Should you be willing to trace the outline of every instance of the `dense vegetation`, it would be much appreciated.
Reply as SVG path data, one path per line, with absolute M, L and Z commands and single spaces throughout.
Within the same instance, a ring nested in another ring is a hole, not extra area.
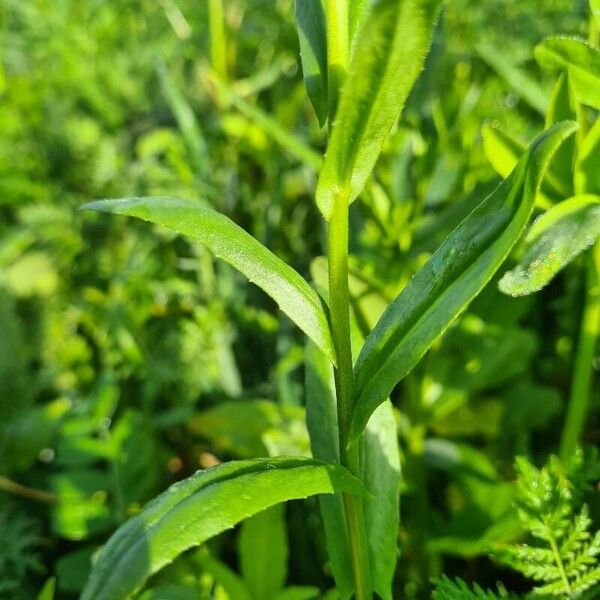
M 107 1 L 2 0 L 0 49 L 0 487 L 0 599 L 120 598 L 132 590 L 143 600 L 231 599 L 256 600 L 368 597 L 447 600 L 600 597 L 600 480 L 597 340 L 600 328 L 600 80 L 600 4 L 594 0 L 448 1 L 439 8 L 436 0 L 351 0 L 347 47 L 334 56 L 331 13 L 347 3 L 313 0 Z M 77 210 L 90 199 L 155 197 L 91 206 L 159 223 Z M 345 276 L 344 228 L 350 244 Z

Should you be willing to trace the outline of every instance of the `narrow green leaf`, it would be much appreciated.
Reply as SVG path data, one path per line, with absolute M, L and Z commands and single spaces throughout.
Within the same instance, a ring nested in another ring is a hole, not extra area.
M 482 129 L 483 145 L 484 151 L 488 160 L 494 169 L 501 177 L 506 178 L 514 168 L 520 158 L 526 150 L 526 146 L 496 125 L 492 124 L 485 124 Z
M 568 71 L 570 79 L 576 94 L 577 100 L 583 104 L 600 109 L 600 52 L 581 39 L 564 36 L 547 38 L 536 46 L 534 53 L 536 59 L 540 65 L 544 67 Z
M 316 170 L 320 169 L 322 162 L 321 155 L 304 142 L 282 126 L 279 122 L 266 112 L 257 106 L 252 104 L 242 96 L 236 93 L 230 85 L 221 79 L 214 79 L 213 83 L 221 95 L 251 121 L 258 125 L 263 132 L 292 156 Z
M 567 120 L 578 121 L 578 115 L 575 107 L 574 94 L 568 73 L 561 73 L 558 79 L 551 96 L 545 121 L 546 129 L 556 123 Z M 573 195 L 574 191 L 573 185 L 574 175 L 574 161 L 576 153 L 576 135 L 564 142 L 557 151 L 551 162 L 550 172 L 555 175 L 554 179 L 558 184 L 558 190 L 562 198 Z
M 214 579 L 223 589 L 230 598 L 237 600 L 255 600 L 249 590 L 242 578 L 227 565 L 215 557 L 205 554 L 197 559 L 201 567 L 214 578 Z
M 275 458 L 230 462 L 197 473 L 189 478 L 174 485 L 147 505 L 140 513 L 125 524 L 109 539 L 92 568 L 91 576 L 83 593 L 82 600 L 120 600 L 139 589 L 148 577 L 162 568 L 187 549 L 198 545 L 258 512 L 287 500 L 305 498 L 312 495 L 342 492 L 362 494 L 364 489 L 358 480 L 341 467 L 309 459 L 291 458 Z
M 56 582 L 56 577 L 52 577 L 47 579 L 44 585 L 41 590 L 37 596 L 36 600 L 53 600 L 55 596 Z
M 216 256 L 233 266 L 275 300 L 279 306 L 326 355 L 332 361 L 336 361 L 328 323 L 319 296 L 300 275 L 239 226 L 225 216 L 194 202 L 165 197 L 149 197 L 98 201 L 86 204 L 82 208 L 136 217 L 171 229 L 205 245 Z
M 484 152 L 496 172 L 504 178 L 508 177 L 528 147 L 522 142 L 494 124 L 486 124 L 482 129 Z M 557 160 L 557 156 L 554 156 L 538 195 L 536 203 L 547 208 L 553 204 L 551 198 L 556 196 L 563 198 L 572 194 L 572 176 L 567 176 L 563 173 L 570 168 L 572 169 L 574 145 L 568 145 L 571 140 L 567 140 L 558 150 L 557 154 L 567 146 L 567 152 L 561 155 L 566 164 L 561 163 Z M 548 127 L 559 121 L 550 122 Z M 569 120 L 563 117 L 560 121 Z
M 392 586 L 398 554 L 398 543 L 401 475 L 397 428 L 391 402 L 387 400 L 373 412 L 360 441 L 362 460 L 362 480 L 371 494 L 364 502 L 364 512 L 368 538 L 371 573 L 374 589 L 383 600 L 392 600 Z
M 303 586 L 292 586 L 283 590 L 272 599 L 275 600 L 313 600 L 320 597 L 318 588 Z
M 244 522 L 241 527 L 239 542 L 240 565 L 243 578 L 251 593 L 253 600 L 271 600 L 283 588 L 287 578 L 288 542 L 284 513 L 284 506 L 279 504 L 257 514 Z
M 356 364 L 356 400 L 350 437 L 356 441 L 376 407 L 387 398 L 395 386 L 418 362 L 434 341 L 439 337 L 455 318 L 483 288 L 503 262 L 525 227 L 532 212 L 535 197 L 550 159 L 563 140 L 575 131 L 576 123 L 566 122 L 554 126 L 537 137 L 511 174 L 493 193 L 474 209 L 438 249 L 385 311 L 374 330 L 368 336 Z
M 399 526 L 400 461 L 399 457 L 396 424 L 389 400 L 379 407 L 372 416 L 361 439 L 361 449 L 363 469 L 362 478 L 371 495 L 365 499 L 363 508 L 368 536 L 370 569 L 374 590 L 385 600 L 391 600 L 392 583 L 397 557 L 397 538 Z M 308 343 L 306 354 L 307 423 L 311 437 L 313 456 L 329 461 L 339 461 L 339 451 L 335 396 L 332 367 L 313 344 Z M 340 497 L 322 496 L 320 501 L 332 571 L 342 600 L 351 597 L 353 590 L 353 572 L 345 525 L 344 507 Z
M 441 0 L 382 0 L 373 8 L 359 34 L 355 51 L 351 59 L 348 75 L 343 86 L 336 118 L 333 124 L 324 165 L 319 179 L 316 197 L 318 206 L 326 219 L 330 219 L 335 201 L 351 202 L 357 198 L 371 173 L 389 133 L 399 116 L 409 93 L 424 64 Z
M 295 0 L 295 10 L 298 33 L 303 74 L 306 88 L 320 125 L 323 126 L 327 120 L 328 110 L 327 52 L 326 19 L 326 13 L 324 0 Z
M 373 4 L 375 0 L 349 0 L 349 27 L 350 49 L 350 57 L 356 48 L 359 37 L 360 30 L 366 21 Z
M 164 63 L 159 60 L 156 67 L 164 96 L 173 114 L 187 146 L 191 157 L 191 161 L 195 169 L 203 175 L 207 175 L 210 170 L 209 154 L 206 140 L 199 123 L 190 105 L 181 91 L 172 80 Z
M 339 436 L 333 372 L 331 365 L 313 342 L 307 341 L 305 358 L 306 372 L 306 418 L 313 457 L 329 463 L 339 463 L 340 457 L 338 440 Z M 332 572 L 341 600 L 347 600 L 351 597 L 354 587 L 352 564 L 346 528 L 343 500 L 339 495 L 319 497 L 319 503 L 325 531 L 328 554 Z
M 600 194 L 600 118 L 597 118 L 594 124 L 582 140 L 579 147 L 574 176 L 575 184 L 575 189 L 578 194 L 589 193 Z
M 579 195 L 564 201 L 550 209 L 534 222 L 526 238 L 527 247 L 524 258 L 516 268 L 504 274 L 498 286 L 502 292 L 514 296 L 527 295 L 543 288 L 562 269 L 581 253 L 593 244 L 600 235 L 600 196 L 588 195 Z
M 514 92 L 533 108 L 542 115 L 546 112 L 547 104 L 547 98 L 546 94 L 539 84 L 522 69 L 508 60 L 502 51 L 488 42 L 480 42 L 477 46 L 477 51 L 480 56 L 506 83 L 511 89 Z

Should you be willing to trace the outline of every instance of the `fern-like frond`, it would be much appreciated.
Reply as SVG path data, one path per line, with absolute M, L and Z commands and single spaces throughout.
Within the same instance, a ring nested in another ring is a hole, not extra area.
M 597 455 L 590 461 L 584 460 L 582 453 L 578 453 L 567 468 L 556 457 L 552 457 L 546 467 L 539 469 L 523 458 L 517 459 L 517 504 L 519 517 L 525 530 L 532 536 L 532 544 L 513 545 L 497 548 L 494 552 L 494 558 L 503 564 L 520 572 L 537 584 L 531 593 L 536 597 L 563 598 L 573 599 L 596 596 L 587 594 L 600 584 L 600 531 L 591 532 L 592 523 L 587 507 L 582 504 L 583 493 L 589 488 L 589 482 L 600 474 Z
M 471 587 L 466 582 L 459 578 L 452 580 L 445 576 L 434 581 L 435 589 L 432 596 L 433 600 L 518 600 L 517 596 L 510 595 L 503 589 L 497 593 L 483 589 L 476 584 Z

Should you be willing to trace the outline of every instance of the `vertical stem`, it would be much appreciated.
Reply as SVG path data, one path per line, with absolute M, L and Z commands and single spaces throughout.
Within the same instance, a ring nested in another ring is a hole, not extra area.
M 328 241 L 329 276 L 329 298 L 332 335 L 338 363 L 335 374 L 339 434 L 340 462 L 357 476 L 361 476 L 360 460 L 358 443 L 348 447 L 347 443 L 353 404 L 353 368 L 351 344 L 348 279 L 348 205 L 347 192 L 341 191 L 346 197 L 337 197 L 329 224 Z M 367 600 L 372 597 L 363 509 L 361 499 L 346 493 L 343 498 L 346 517 L 346 523 L 354 572 L 355 588 L 357 600 Z
M 223 0 L 209 0 L 208 8 L 209 12 L 210 44 L 211 68 L 220 79 L 227 80 L 226 44 L 224 20 Z
M 361 477 L 360 457 L 358 443 L 348 447 L 347 443 L 353 409 L 353 366 L 351 340 L 348 278 L 348 204 L 347 194 L 344 190 L 334 204 L 334 208 L 329 225 L 328 251 L 329 255 L 329 292 L 332 335 L 338 362 L 335 372 L 340 454 L 340 462 L 357 476 Z M 364 527 L 364 520 L 361 500 L 351 495 L 344 495 L 344 501 L 348 532 L 355 575 L 357 599 L 370 598 L 369 572 L 365 568 L 368 564 L 368 558 L 366 554 L 366 537 Z
M 327 26 L 328 94 L 330 128 L 333 121 L 337 106 L 341 86 L 345 78 L 348 64 L 349 50 L 349 33 L 348 4 L 347 0 L 327 0 L 326 6 Z
M 348 438 L 354 398 L 348 279 L 348 223 L 349 193 L 348 189 L 340 189 L 335 200 L 328 231 L 329 297 L 332 336 L 337 358 L 337 367 L 335 371 L 335 380 L 339 434 L 340 462 L 360 479 L 361 469 L 358 443 L 348 447 Z M 327 0 L 328 89 L 329 105 L 329 130 L 331 131 L 336 110 L 341 86 L 345 78 L 348 64 L 349 43 L 348 32 L 348 0 Z M 357 600 L 372 600 L 370 573 L 362 499 L 346 493 L 343 497 L 347 530 L 354 575 L 355 596 Z
M 580 440 L 584 426 L 592 390 L 593 361 L 600 331 L 600 243 L 596 243 L 589 253 L 588 258 L 586 285 L 586 296 L 576 353 L 572 383 L 567 415 L 562 434 L 560 450 L 561 460 L 566 461 L 571 458 Z

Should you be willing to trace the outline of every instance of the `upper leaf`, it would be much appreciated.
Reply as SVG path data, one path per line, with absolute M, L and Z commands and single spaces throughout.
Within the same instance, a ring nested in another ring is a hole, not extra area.
M 316 194 L 317 204 L 327 220 L 331 217 L 334 201 L 352 202 L 360 193 L 378 158 L 386 138 L 401 112 L 407 97 L 424 64 L 441 0 L 382 0 L 373 8 L 359 34 L 346 79 L 341 92 L 340 100 Z
M 510 175 L 492 194 L 476 207 L 444 242 L 390 305 L 366 340 L 355 367 L 357 396 L 351 430 L 352 440 L 357 438 L 375 408 L 388 397 L 394 387 L 419 361 L 425 352 L 454 319 L 482 289 L 500 266 L 521 234 L 531 215 L 535 197 L 549 160 L 564 139 L 576 130 L 576 123 L 566 122 L 554 126 L 537 137 Z
M 524 257 L 516 268 L 504 274 L 498 286 L 502 292 L 514 296 L 526 295 L 540 290 L 563 268 L 587 248 L 593 244 L 600 234 L 600 196 L 580 195 L 564 201 L 550 209 L 535 221 L 526 238 L 527 249 Z
M 295 9 L 303 74 L 306 88 L 320 125 L 324 126 L 328 113 L 328 90 L 327 57 L 326 18 L 325 0 L 296 0 Z
M 327 319 L 318 295 L 300 275 L 244 230 L 224 215 L 193 202 L 164 197 L 138 198 L 96 201 L 86 204 L 84 208 L 131 216 L 167 227 L 187 236 L 207 246 L 212 253 L 234 267 L 273 298 L 279 306 L 317 345 L 331 361 L 335 363 L 335 355 Z
M 82 596 L 82 600 L 121 600 L 139 589 L 148 577 L 162 568 L 187 549 L 196 546 L 258 512 L 287 500 L 304 498 L 316 494 L 343 492 L 364 494 L 361 483 L 340 466 L 330 465 L 309 459 L 293 458 L 274 458 L 225 463 L 194 475 L 174 485 L 147 505 L 141 512 L 116 531 L 100 552 Z
M 548 38 L 536 46 L 534 54 L 537 61 L 544 67 L 567 70 L 579 102 L 600 109 L 600 52 L 581 39 L 563 36 Z

